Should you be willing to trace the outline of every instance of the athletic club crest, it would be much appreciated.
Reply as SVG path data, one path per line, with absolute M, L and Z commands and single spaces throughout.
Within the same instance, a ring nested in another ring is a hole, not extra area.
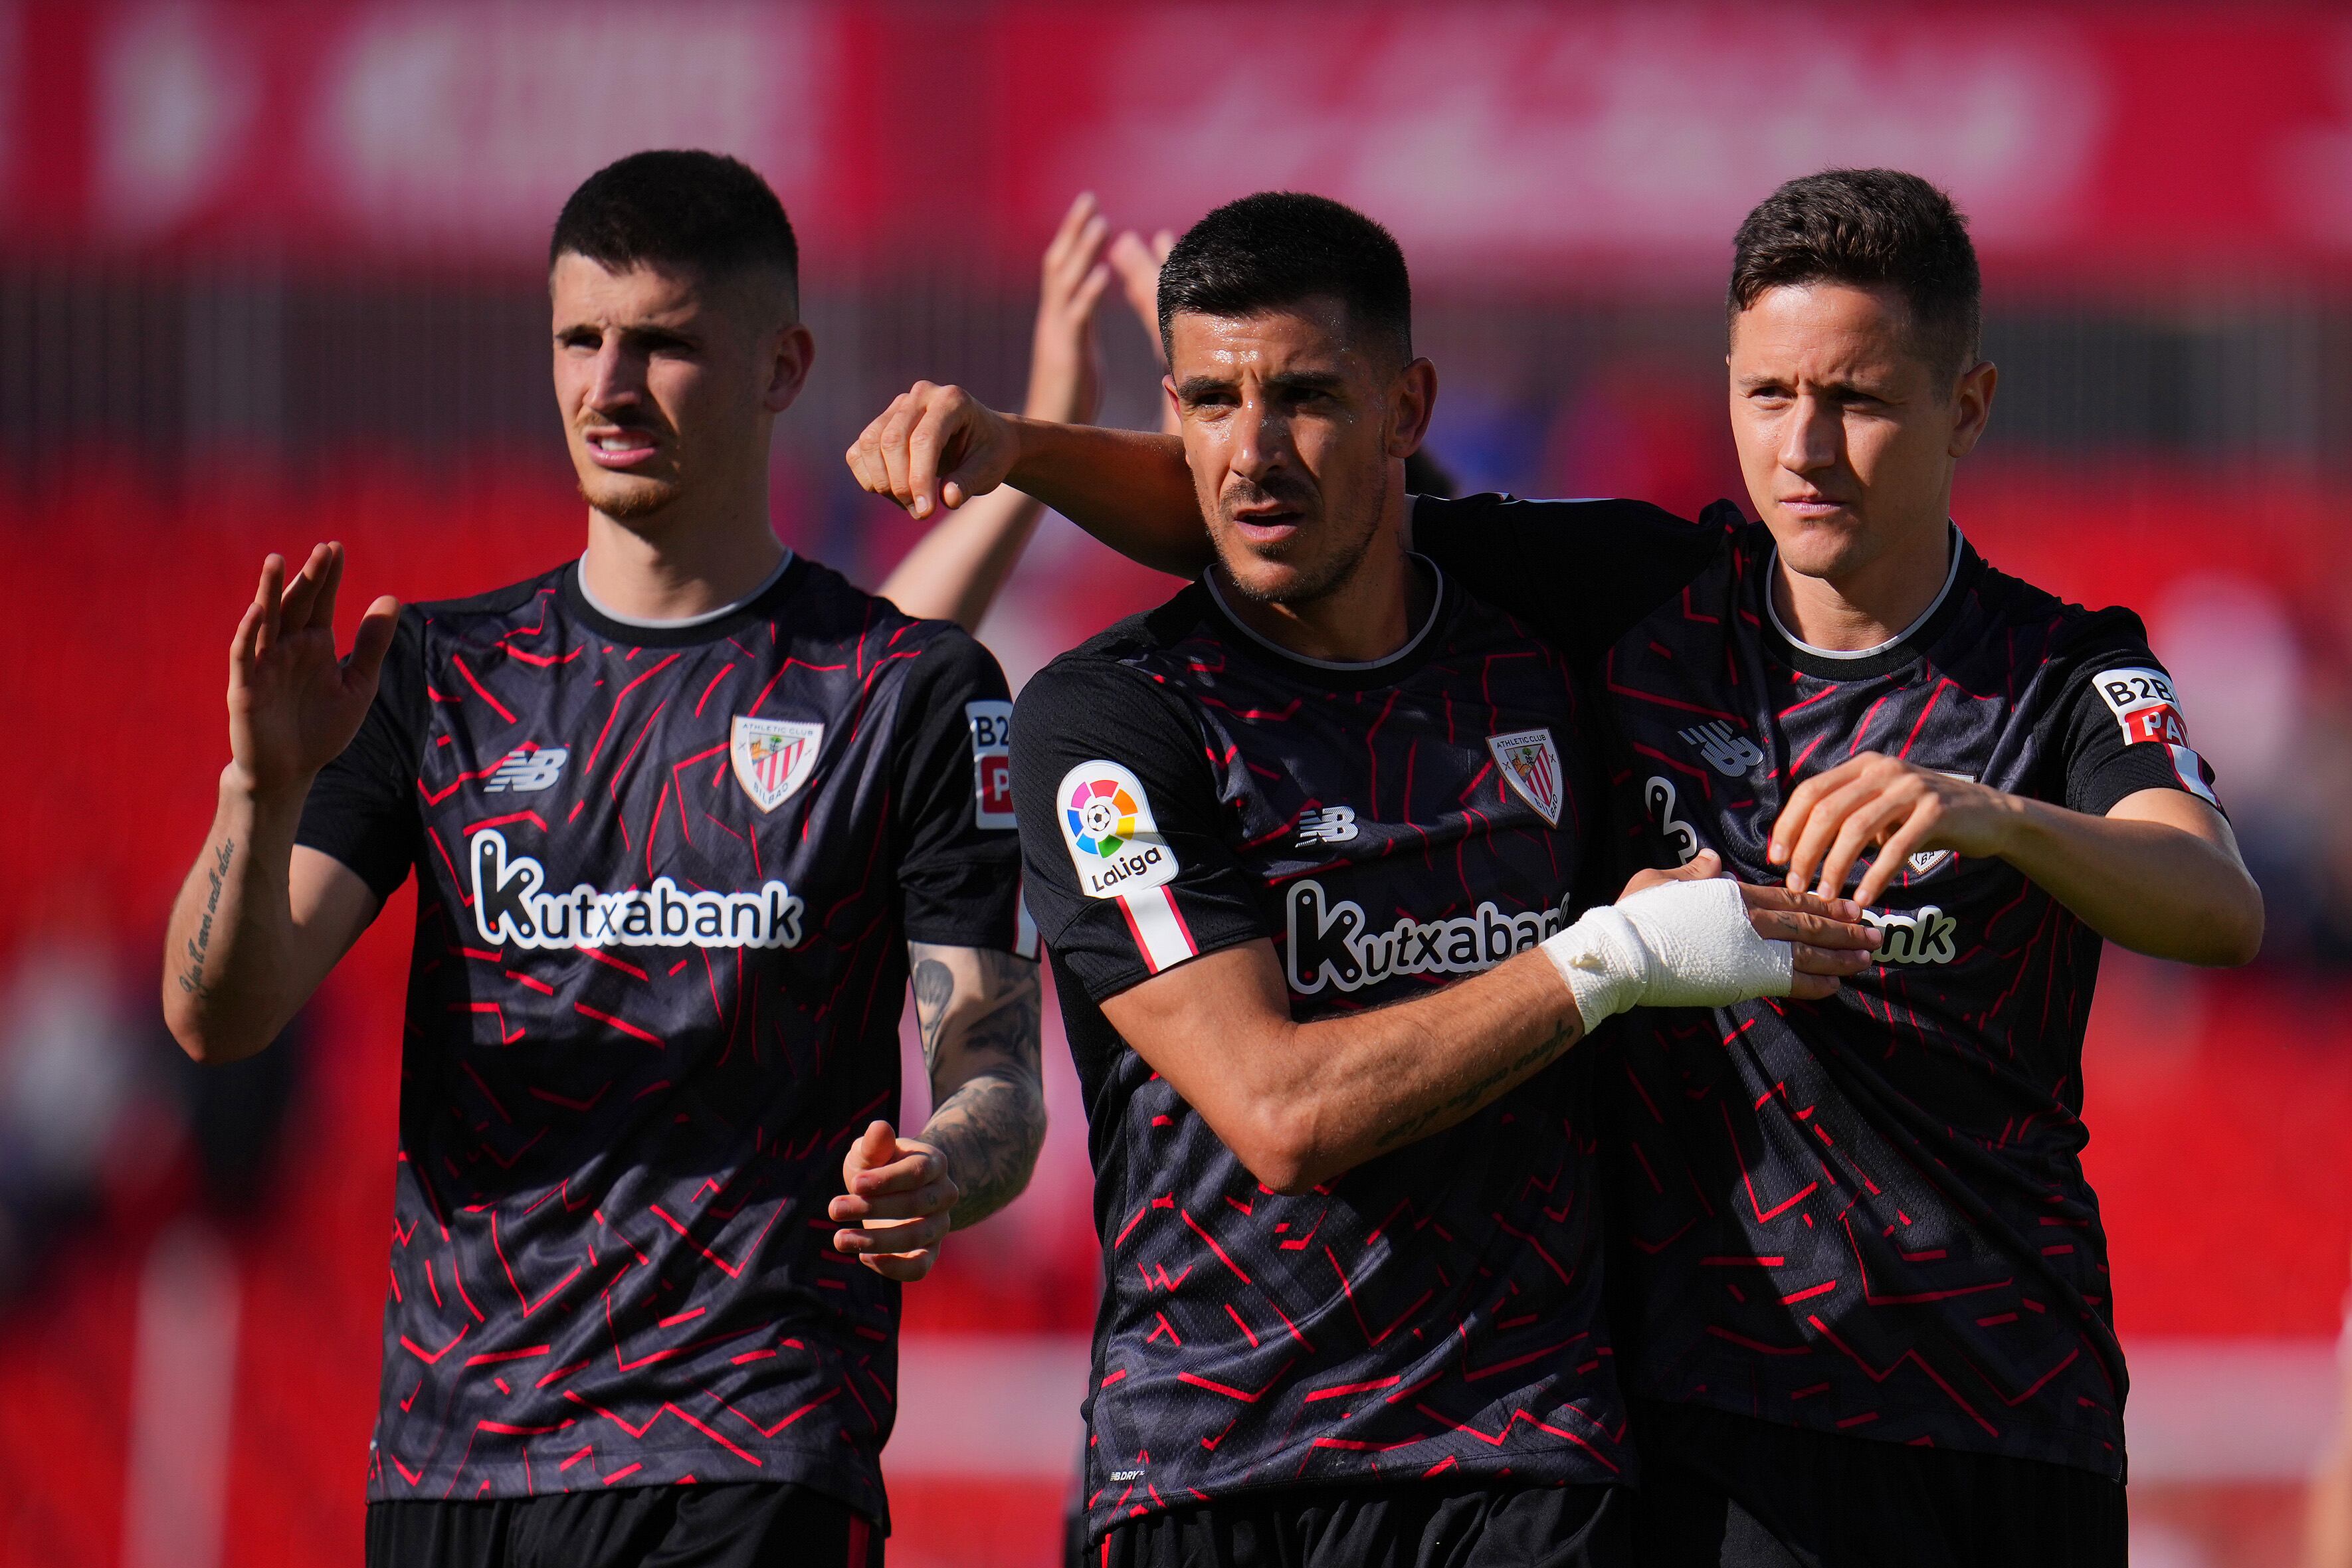
M 747 796 L 763 813 L 771 812 L 799 789 L 812 773 L 824 735 L 824 724 L 761 719 L 739 715 L 732 720 L 730 752 L 735 775 Z
M 1507 783 L 1551 826 L 1558 826 L 1562 798 L 1562 769 L 1551 731 L 1546 728 L 1488 736 L 1487 744 Z

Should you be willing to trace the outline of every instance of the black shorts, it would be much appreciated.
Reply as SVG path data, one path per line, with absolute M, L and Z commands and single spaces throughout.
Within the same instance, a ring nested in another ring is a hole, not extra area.
M 366 1512 L 367 1568 L 882 1568 L 884 1535 L 866 1516 L 830 1496 L 793 1484 L 676 1485 L 469 1501 L 406 1500 L 373 1502 Z
M 2126 1568 L 2126 1488 L 2095 1472 L 2042 1461 L 1833 1436 L 1694 1405 L 1636 1401 L 1631 1426 L 1643 1478 L 1636 1515 L 1637 1545 L 1643 1568 Z
M 1606 1486 L 1530 1487 L 1360 1483 L 1276 1489 L 1171 1510 L 1121 1523 L 1095 1543 L 1084 1561 L 1091 1568 L 1630 1568 L 1632 1500 L 1621 1487 Z

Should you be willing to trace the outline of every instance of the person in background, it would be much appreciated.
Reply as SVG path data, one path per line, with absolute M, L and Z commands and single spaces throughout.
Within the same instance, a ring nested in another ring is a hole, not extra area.
M 2307 1494 L 2302 1568 L 2352 1568 L 2352 1290 L 2347 1290 L 2345 1325 L 2337 1342 L 2338 1402 L 2336 1434 L 2312 1476 Z
M 1101 396 L 1101 357 L 1096 332 L 1097 311 L 1109 282 L 1148 251 L 1131 232 L 1109 243 L 1109 227 L 1090 192 L 1076 197 L 1044 254 L 1039 302 L 1034 327 L 1024 416 L 1073 425 L 1092 423 Z M 960 510 L 926 532 L 883 582 L 877 594 L 913 617 L 949 620 L 973 633 L 1025 550 L 1045 511 L 1040 501 L 1008 485 Z

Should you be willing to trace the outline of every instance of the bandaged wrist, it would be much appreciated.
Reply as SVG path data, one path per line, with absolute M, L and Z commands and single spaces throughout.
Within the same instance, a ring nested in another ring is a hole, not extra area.
M 1539 944 L 1569 986 L 1586 1033 L 1606 1018 L 1643 1002 L 1652 979 L 1650 952 L 1638 929 L 1617 907 L 1608 906 L 1591 910 L 1576 922 Z
M 1595 910 L 1541 944 L 1570 988 L 1586 1029 L 1631 1005 L 1716 1006 L 1766 995 L 1787 995 L 1792 988 L 1794 949 L 1789 942 L 1766 941 L 1755 932 L 1737 883 L 1717 878 L 1705 881 L 1663 883 Z

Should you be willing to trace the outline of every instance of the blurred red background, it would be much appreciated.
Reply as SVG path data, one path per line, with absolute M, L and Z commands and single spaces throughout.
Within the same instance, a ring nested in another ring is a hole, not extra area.
M 1443 374 L 1436 451 L 1470 486 L 1637 495 L 1687 509 L 1737 489 L 1720 405 L 1719 270 L 1738 214 L 1781 177 L 1834 162 L 1896 161 L 1949 183 L 1975 217 L 1989 271 L 1988 352 L 2004 369 L 1994 436 L 1963 475 L 1958 521 L 1996 563 L 2087 604 L 2129 603 L 2147 616 L 2271 901 L 2272 939 L 2255 968 L 2218 975 L 2109 954 L 2086 1062 L 2090 1170 L 2105 1203 L 2132 1394 L 2136 1562 L 2271 1563 L 2290 1560 L 2299 1479 L 2334 1408 L 2332 1361 L 2352 1221 L 2352 25 L 2328 9 L 1927 7 L 1870 21 L 1830 9 L 1765 27 L 1731 10 L 1253 7 L 1247 69 L 1223 70 L 1242 11 L 1033 5 L 621 8 L 515 5 L 490 11 L 386 2 L 289 8 L 254 4 L 0 7 L 0 684 L 24 743 L 0 934 L 0 1563 L 337 1563 L 356 1558 L 383 1298 L 407 894 L 395 900 L 268 1067 L 202 1076 L 175 1060 L 153 1012 L 154 945 L 223 762 L 225 643 L 264 552 L 347 541 L 351 598 L 447 596 L 526 575 L 578 551 L 582 530 L 544 385 L 542 235 L 565 190 L 604 158 L 646 143 L 729 146 L 772 175 L 803 230 L 819 380 L 779 429 L 775 515 L 792 542 L 876 584 L 914 531 L 848 490 L 836 454 L 889 393 L 924 374 L 1005 397 L 1019 384 L 1035 252 L 1072 189 L 1091 184 L 1120 223 L 1181 225 L 1225 195 L 1286 183 L 1329 191 L 1394 224 L 1423 281 L 1420 336 Z M 1054 1550 L 1096 1280 L 1081 1117 L 1053 1038 L 1055 1139 L 1031 1193 L 908 1294 L 907 1416 L 888 1455 L 902 1563 L 1039 1563 Z M 1173 587 L 1050 521 L 986 636 L 1013 674 Z M 1149 422 L 1151 376 L 1139 328 L 1107 324 L 1111 422 Z

